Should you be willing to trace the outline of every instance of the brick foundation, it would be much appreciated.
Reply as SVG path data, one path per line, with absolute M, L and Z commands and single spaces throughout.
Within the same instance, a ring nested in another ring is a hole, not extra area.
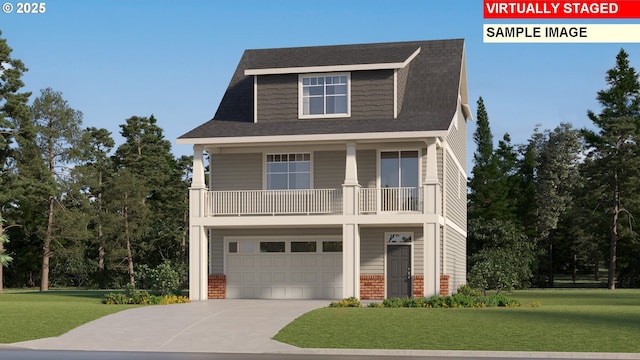
M 424 297 L 424 275 L 420 274 L 415 274 L 417 275 L 413 275 L 413 297 L 416 298 Z
M 370 275 L 360 275 L 360 300 L 380 300 L 384 299 L 385 289 L 385 279 L 384 275 L 378 274 L 374 274 Z
M 440 275 L 440 291 L 439 295 L 443 296 L 447 296 L 450 295 L 450 289 L 449 285 L 450 275 L 449 275 L 444 274 Z
M 208 299 L 226 299 L 226 276 L 223 274 L 208 275 Z

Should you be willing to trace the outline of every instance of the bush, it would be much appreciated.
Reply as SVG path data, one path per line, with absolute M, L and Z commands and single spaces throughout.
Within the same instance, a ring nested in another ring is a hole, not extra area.
M 461 307 L 459 308 L 473 307 L 474 303 L 474 299 L 472 296 L 461 294 L 453 294 L 455 295 L 445 297 L 445 304 L 449 307 L 456 308 Z
M 165 295 L 175 292 L 179 287 L 180 283 L 180 274 L 173 266 L 169 260 L 164 260 L 163 263 L 152 269 L 145 265 L 144 264 L 139 266 L 136 272 L 136 280 L 143 289 L 150 289 L 154 294 Z
M 384 299 L 382 305 L 386 308 L 398 308 L 403 307 L 403 300 L 399 298 L 387 298 L 389 299 Z
M 137 290 L 133 285 L 129 284 L 124 288 L 124 293 L 110 293 L 102 297 L 102 304 L 113 304 L 118 305 L 131 304 L 146 305 L 169 304 L 186 303 L 190 302 L 189 298 L 185 296 L 171 294 L 161 295 L 159 296 L 150 294 L 147 290 Z
M 474 298 L 479 297 L 483 295 L 483 293 L 481 290 L 473 288 L 469 285 L 467 284 L 463 284 L 465 285 L 460 286 L 457 291 L 457 294 L 466 295 L 467 295 Z
M 103 304 L 118 305 L 125 304 L 129 304 L 128 299 L 126 295 L 121 293 L 110 293 L 103 296 L 102 301 Z
M 428 298 L 427 301 L 430 307 L 437 308 L 447 307 L 446 304 L 444 297 L 436 295 L 435 295 Z
M 500 294 L 496 295 L 492 295 L 476 298 L 474 306 L 479 307 L 519 307 L 521 303 L 517 300 L 508 298 L 503 295 Z
M 331 302 L 329 306 L 330 307 L 361 307 L 361 303 L 360 302 L 357 298 L 353 297 L 348 297 L 350 298 L 343 299 L 335 302 Z

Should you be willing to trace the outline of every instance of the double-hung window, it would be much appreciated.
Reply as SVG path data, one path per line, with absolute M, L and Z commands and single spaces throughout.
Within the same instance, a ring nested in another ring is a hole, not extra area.
M 350 81 L 350 77 L 348 73 L 342 73 L 340 74 L 314 75 L 310 76 L 300 75 L 300 93 L 299 114 L 300 118 L 327 117 L 340 117 L 349 116 L 350 112 L 349 96 Z
M 309 153 L 291 153 L 289 154 L 268 154 L 266 157 L 266 184 L 268 190 L 295 189 L 311 189 L 311 162 Z

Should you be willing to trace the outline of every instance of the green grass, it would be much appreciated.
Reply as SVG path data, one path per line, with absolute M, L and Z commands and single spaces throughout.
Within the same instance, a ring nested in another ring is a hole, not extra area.
M 640 332 L 640 291 L 636 290 L 532 290 L 515 292 L 511 296 L 526 304 L 540 300 L 542 307 L 459 309 L 432 309 L 340 308 L 323 308 L 305 314 L 281 330 L 273 339 L 304 348 L 402 349 L 449 350 L 536 351 L 569 352 L 621 352 L 640 353 L 640 342 L 636 341 Z
M 0 343 L 11 343 L 49 337 L 58 336 L 80 325 L 107 315 L 135 307 L 136 306 L 111 306 L 101 304 L 101 297 L 109 291 L 89 290 L 51 290 L 47 292 L 42 292 L 27 290 L 5 290 L 0 295 Z

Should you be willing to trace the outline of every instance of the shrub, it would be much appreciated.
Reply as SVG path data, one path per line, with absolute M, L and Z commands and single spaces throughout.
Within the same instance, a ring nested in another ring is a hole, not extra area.
M 476 298 L 475 304 L 479 307 L 519 307 L 521 303 L 517 300 L 508 298 L 503 295 L 500 294 L 496 295 L 492 295 Z
M 102 297 L 102 303 L 105 304 L 119 305 L 130 304 L 147 305 L 168 304 L 189 303 L 190 301 L 188 297 L 184 296 L 171 294 L 159 296 L 149 294 L 146 290 L 137 290 L 130 285 L 128 285 L 125 289 L 124 293 L 110 293 Z
M 398 308 L 403 307 L 403 300 L 399 298 L 387 298 L 389 299 L 384 299 L 382 305 L 386 308 Z
M 367 307 L 372 308 L 384 308 L 384 305 L 381 303 L 372 302 L 367 305 Z
M 121 293 L 111 293 L 104 295 L 102 299 L 102 303 L 105 304 L 116 305 L 129 304 L 128 299 L 126 295 Z
M 453 294 L 455 295 L 448 296 L 444 298 L 444 301 L 448 308 L 449 307 L 455 308 L 462 307 L 462 308 L 469 307 L 473 307 L 474 303 L 474 299 L 472 296 L 461 294 Z
M 150 268 L 144 264 L 138 266 L 135 276 L 138 285 L 143 289 L 148 289 L 157 295 L 165 295 L 176 292 L 180 285 L 180 274 L 174 267 L 169 260 L 164 260 L 163 263 L 154 268 Z
M 430 307 L 437 308 L 447 307 L 444 297 L 438 296 L 439 295 L 435 295 L 428 298 L 427 301 Z
M 457 294 L 466 295 L 467 295 L 474 298 L 482 296 L 483 294 L 481 290 L 473 288 L 469 285 L 467 284 L 463 284 L 465 285 L 460 286 L 457 291 Z
M 350 298 L 343 299 L 335 302 L 331 302 L 329 306 L 330 307 L 361 307 L 361 303 L 360 302 L 357 298 L 353 297 L 348 297 Z

